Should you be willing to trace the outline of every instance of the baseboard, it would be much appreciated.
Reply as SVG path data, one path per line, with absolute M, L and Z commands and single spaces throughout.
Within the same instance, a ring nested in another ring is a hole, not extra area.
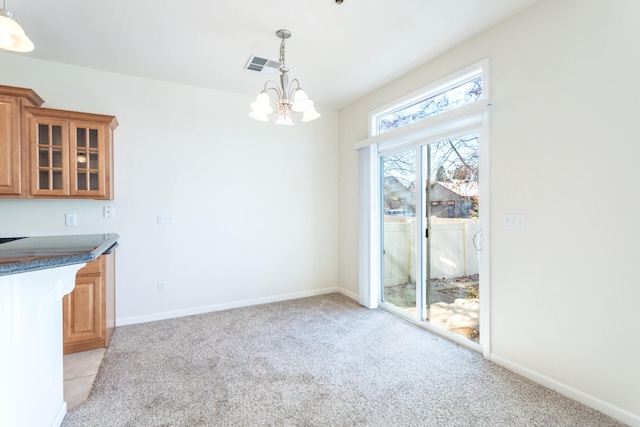
M 212 312 L 243 307 L 282 301 L 338 292 L 344 291 L 337 287 L 329 287 L 313 290 L 283 294 L 266 297 L 243 300 L 205 306 L 196 307 L 138 316 L 120 318 L 116 319 L 116 326 L 122 326 L 149 322 Z
M 352 292 L 341 288 L 340 288 L 336 291 L 356 301 L 357 302 L 359 301 L 359 297 L 357 293 Z
M 67 413 L 67 404 L 64 400 L 55 419 L 52 424 L 52 427 L 60 427 Z
M 640 427 L 640 415 L 632 413 L 594 396 L 579 390 L 518 364 L 491 353 L 488 358 L 493 362 L 505 368 L 568 397 L 620 421 L 631 426 Z

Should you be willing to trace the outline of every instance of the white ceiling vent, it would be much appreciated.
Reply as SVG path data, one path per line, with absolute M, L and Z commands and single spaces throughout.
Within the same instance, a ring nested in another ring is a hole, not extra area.
M 271 60 L 253 55 L 251 55 L 244 68 L 248 70 L 256 71 L 261 73 L 268 74 L 276 74 L 279 70 L 281 63 L 277 61 Z

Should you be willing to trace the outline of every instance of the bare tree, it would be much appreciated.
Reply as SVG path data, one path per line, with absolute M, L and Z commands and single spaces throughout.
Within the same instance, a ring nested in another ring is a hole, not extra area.
M 412 105 L 405 106 L 384 116 L 379 119 L 378 125 L 380 133 L 387 132 L 410 124 L 419 121 L 436 114 L 464 105 L 480 100 L 483 95 L 483 81 L 481 76 L 450 89 L 422 100 Z
M 462 137 L 454 138 L 436 143 L 431 146 L 431 168 L 434 180 L 438 180 L 437 175 L 440 168 L 444 169 L 449 179 L 453 179 L 473 181 L 477 181 L 479 174 L 479 158 L 478 141 L 479 137 L 476 133 Z

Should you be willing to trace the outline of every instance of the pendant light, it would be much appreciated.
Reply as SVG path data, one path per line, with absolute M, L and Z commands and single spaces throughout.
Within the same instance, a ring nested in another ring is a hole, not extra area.
M 13 18 L 13 14 L 7 9 L 6 0 L 3 0 L 3 9 L 0 9 L 0 48 L 11 51 L 20 52 L 29 52 L 34 49 L 34 45 L 17 22 Z
M 273 81 L 267 81 L 264 86 L 263 90 L 259 93 L 256 99 L 250 106 L 252 110 L 248 115 L 252 118 L 259 121 L 268 122 L 268 115 L 274 112 L 269 95 L 268 91 L 273 92 L 276 96 L 276 110 L 277 117 L 275 123 L 282 125 L 293 125 L 293 112 L 302 113 L 302 122 L 312 121 L 321 116 L 314 108 L 314 103 L 300 87 L 298 80 L 294 79 L 289 84 L 288 75 L 288 69 L 285 64 L 285 40 L 291 37 L 291 31 L 284 29 L 276 31 L 276 36 L 281 39 L 280 52 L 279 60 L 281 64 L 279 69 L 280 73 L 280 84 Z

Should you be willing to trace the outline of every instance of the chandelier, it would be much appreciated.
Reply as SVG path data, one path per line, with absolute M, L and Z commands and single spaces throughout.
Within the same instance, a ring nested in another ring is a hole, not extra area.
M 4 0 L 3 3 L 2 9 L 0 9 L 0 48 L 11 51 L 20 52 L 29 52 L 34 49 L 34 45 L 17 22 L 13 18 L 13 14 L 7 9 L 6 0 Z
M 281 29 L 276 32 L 277 37 L 281 39 L 279 62 L 281 64 L 279 68 L 280 76 L 280 84 L 270 80 L 266 82 L 263 89 L 258 95 L 256 99 L 250 106 L 252 110 L 248 115 L 253 119 L 264 122 L 269 122 L 268 115 L 274 112 L 269 95 L 269 91 L 273 92 L 276 96 L 276 100 L 275 104 L 277 117 L 275 123 L 285 125 L 294 125 L 292 118 L 294 112 L 302 113 L 302 122 L 306 122 L 314 120 L 321 116 L 314 108 L 314 103 L 300 87 L 298 80 L 294 78 L 289 84 L 288 71 L 289 71 L 285 64 L 285 40 L 291 37 L 291 32 L 285 29 Z

